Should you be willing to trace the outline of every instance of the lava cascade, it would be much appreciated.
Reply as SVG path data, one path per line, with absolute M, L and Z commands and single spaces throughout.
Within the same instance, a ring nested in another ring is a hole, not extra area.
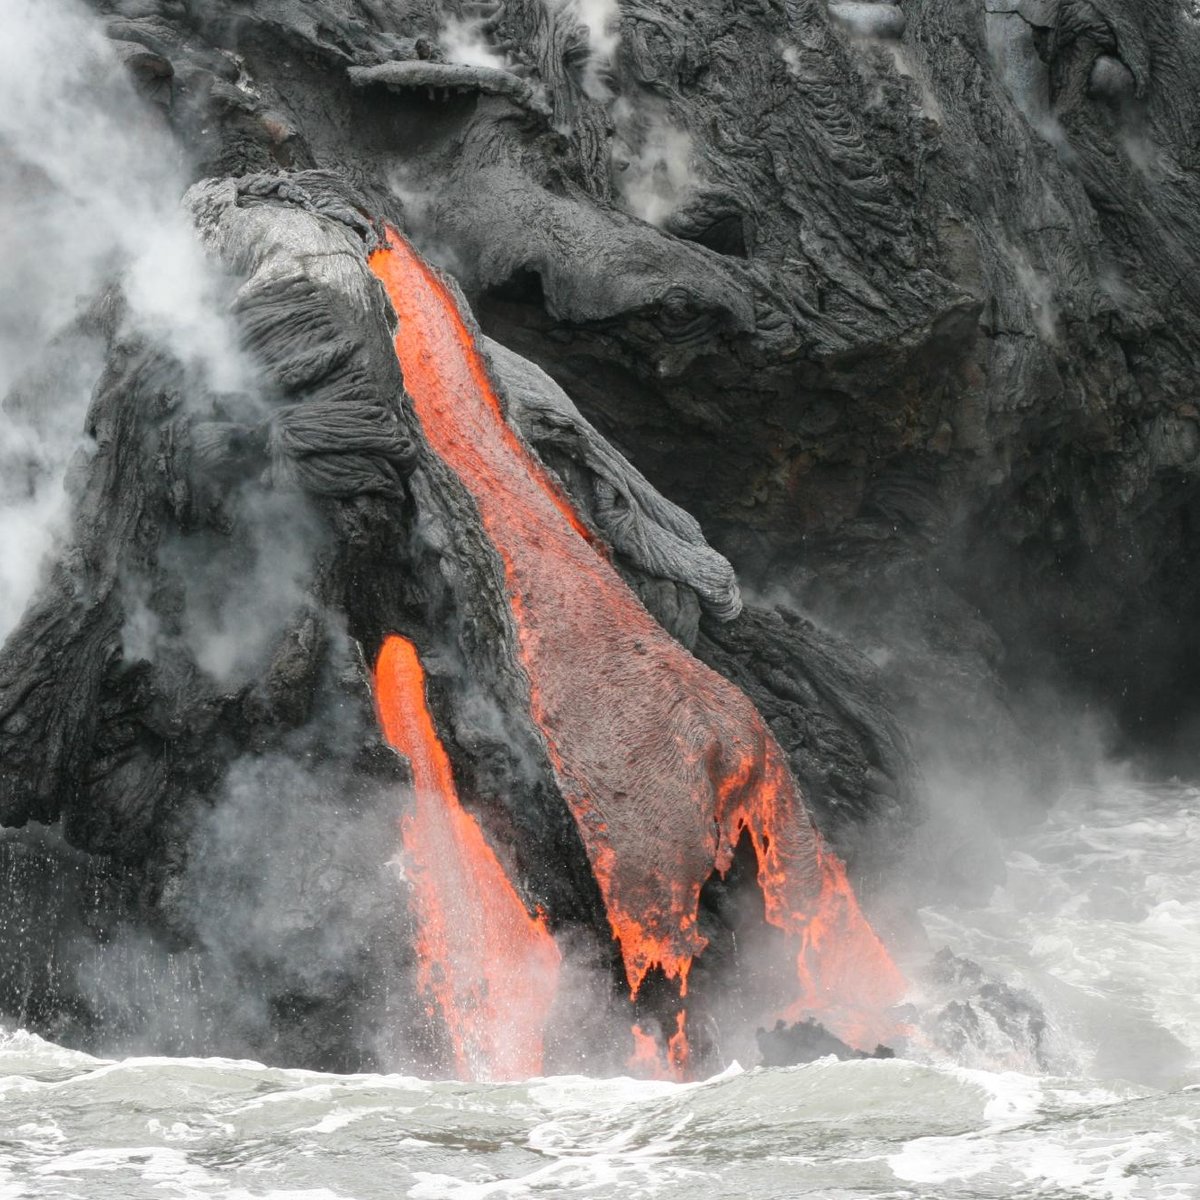
M 413 643 L 394 634 L 385 640 L 375 668 L 375 693 L 380 723 L 389 744 L 410 759 L 415 801 L 401 822 L 404 865 L 411 884 L 417 928 L 418 986 L 432 1014 L 439 1011 L 450 1041 L 460 1079 L 514 1079 L 542 1074 L 543 1035 L 554 997 L 560 959 L 558 950 L 543 921 L 529 914 L 475 819 L 460 804 L 448 755 L 438 737 L 426 701 L 424 671 Z
M 501 560 L 534 718 L 545 737 L 560 790 L 573 813 L 602 893 L 633 998 L 655 966 L 685 995 L 691 962 L 707 943 L 697 928 L 700 890 L 713 871 L 727 872 L 743 830 L 752 837 L 768 922 L 787 934 L 796 958 L 798 995 L 791 1011 L 815 1015 L 846 1040 L 868 1045 L 895 1032 L 883 1011 L 900 996 L 903 980 L 860 911 L 840 861 L 823 847 L 777 744 L 746 695 L 693 657 L 651 617 L 596 545 L 559 486 L 510 428 L 472 332 L 449 286 L 392 230 L 389 243 L 369 260 L 400 318 L 395 347 L 414 408 L 431 448 L 455 472 L 474 498 L 486 531 Z M 687 1063 L 685 1019 L 681 1012 L 669 1055 L 676 1064 Z

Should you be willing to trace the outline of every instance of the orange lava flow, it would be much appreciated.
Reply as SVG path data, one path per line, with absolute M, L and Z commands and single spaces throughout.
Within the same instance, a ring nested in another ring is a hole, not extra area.
M 690 1055 L 686 1031 L 686 1012 L 681 1010 L 676 1015 L 676 1029 L 663 1046 L 659 1036 L 637 1023 L 631 1026 L 633 1049 L 626 1061 L 626 1067 L 635 1078 L 666 1081 L 670 1080 L 683 1081 L 687 1080 Z
M 696 660 L 652 618 L 597 546 L 555 481 L 510 428 L 473 334 L 448 286 L 397 233 L 389 231 L 391 243 L 369 259 L 400 320 L 395 345 L 409 395 L 429 444 L 469 490 L 503 568 L 533 715 L 546 741 L 559 786 L 580 831 L 635 998 L 649 971 L 656 966 L 686 994 L 690 965 L 706 944 L 697 927 L 700 889 L 714 871 L 727 872 L 743 829 L 754 840 L 768 921 L 788 935 L 796 960 L 799 1011 L 811 1012 L 846 1040 L 885 1037 L 893 1027 L 882 1013 L 901 995 L 904 983 L 856 902 L 841 864 L 822 844 L 779 748 L 754 706 L 739 689 Z M 676 1060 L 687 1063 L 683 1020 L 672 1039 Z
M 543 1034 L 555 994 L 560 959 L 558 949 L 543 921 L 529 914 L 475 819 L 460 806 L 450 763 L 436 732 L 426 700 L 424 671 L 413 644 L 395 634 L 386 639 L 377 660 L 374 679 L 378 717 L 388 743 L 409 759 L 413 771 L 414 803 L 401 822 L 404 863 L 411 884 L 417 929 L 418 985 L 432 1015 L 439 1012 L 448 1033 L 460 1079 L 511 1080 L 542 1074 Z
M 667 1048 L 667 1057 L 675 1076 L 679 1078 L 685 1078 L 687 1074 L 690 1055 L 690 1050 L 687 1039 L 686 1024 L 686 1011 L 681 1010 L 677 1015 L 676 1024 L 676 1032 L 668 1039 Z
M 671 1077 L 665 1067 L 658 1042 L 653 1033 L 646 1030 L 639 1024 L 635 1023 L 631 1029 L 633 1049 L 626 1061 L 627 1068 L 635 1078 L 648 1079 L 667 1079 Z

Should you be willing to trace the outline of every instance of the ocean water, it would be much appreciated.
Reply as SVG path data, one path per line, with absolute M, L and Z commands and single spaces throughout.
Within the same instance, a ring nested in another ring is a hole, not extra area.
M 0 1034 L 0 1197 L 270 1197 L 279 1200 L 481 1200 L 511 1197 L 727 1198 L 741 1200 L 1044 1197 L 1053 1199 L 1200 1198 L 1200 789 L 1118 786 L 1067 793 L 1042 824 L 1008 847 L 1008 880 L 983 907 L 925 910 L 931 943 L 979 964 L 981 976 L 921 976 L 912 996 L 916 1030 L 904 1058 L 840 1063 L 829 1059 L 785 1070 L 731 1069 L 708 1081 L 688 1084 L 561 1077 L 504 1085 L 464 1084 L 379 1075 L 333 1076 L 220 1059 L 95 1059 L 16 1030 Z

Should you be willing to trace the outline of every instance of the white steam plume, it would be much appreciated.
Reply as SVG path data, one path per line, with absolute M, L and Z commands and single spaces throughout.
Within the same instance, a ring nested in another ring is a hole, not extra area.
M 620 11 L 619 0 L 542 0 L 550 14 L 560 21 L 569 20 L 587 32 L 588 58 L 584 68 L 582 84 L 584 92 L 593 99 L 603 101 L 612 97 L 604 77 L 612 64 L 620 41 Z
M 0 49 L 0 639 L 14 627 L 38 583 L 41 563 L 64 519 L 62 484 L 69 462 L 82 444 L 83 417 L 100 366 L 98 356 L 82 362 L 77 340 L 56 348 L 50 345 L 106 283 L 119 280 L 127 302 L 127 320 L 138 332 L 161 342 L 220 391 L 242 388 L 249 377 L 220 303 L 222 281 L 210 265 L 178 203 L 186 182 L 180 152 L 157 114 L 138 97 L 97 21 L 77 0 L 6 0 Z M 54 369 L 53 384 L 12 394 L 14 384 L 50 363 Z
M 611 62 L 620 40 L 619 9 L 618 0 L 568 0 L 568 6 L 578 22 L 588 31 L 589 45 L 594 56 L 605 62 Z
M 507 57 L 495 49 L 488 38 L 483 17 L 466 18 L 453 16 L 448 18 L 439 31 L 438 40 L 448 62 L 461 65 L 501 69 L 505 69 L 510 65 Z
M 622 98 L 614 106 L 613 113 L 618 139 L 615 155 L 620 171 L 618 178 L 621 195 L 628 210 L 641 219 L 655 226 L 663 226 L 671 215 L 685 204 L 697 188 L 699 178 L 693 167 L 693 145 L 690 133 L 672 124 L 666 114 L 647 104 L 635 108 Z

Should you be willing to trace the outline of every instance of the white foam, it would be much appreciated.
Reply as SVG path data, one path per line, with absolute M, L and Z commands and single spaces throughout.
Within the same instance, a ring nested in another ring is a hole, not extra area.
M 994 1128 L 1000 1128 L 1026 1121 L 1037 1112 L 1043 1096 L 1042 1084 L 1037 1078 L 1013 1072 L 998 1073 L 962 1068 L 958 1068 L 952 1073 L 991 1095 L 983 1110 L 983 1118 Z

